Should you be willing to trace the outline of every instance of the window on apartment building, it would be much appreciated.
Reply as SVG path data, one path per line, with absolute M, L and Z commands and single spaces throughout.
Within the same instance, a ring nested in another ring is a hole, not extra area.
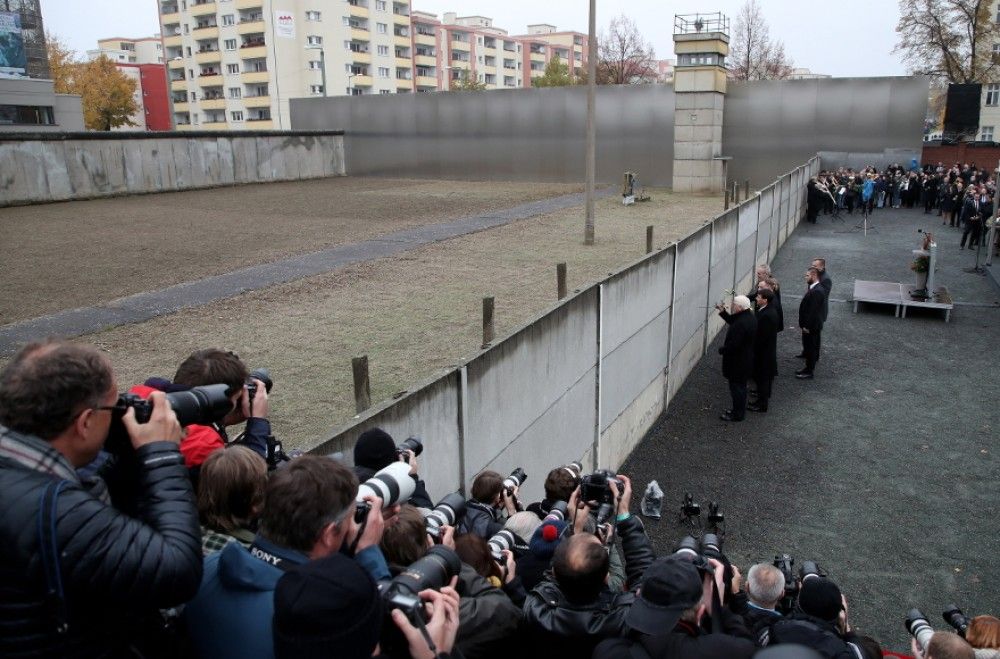
M 239 64 L 227 64 L 227 74 L 238 74 L 239 72 Z
M 322 45 L 324 39 L 320 36 L 314 35 L 308 35 L 307 38 L 307 45 Z
M 183 34 L 185 34 L 185 35 L 189 34 L 189 26 L 186 22 L 184 25 L 183 23 Z
M 387 32 L 387 24 L 383 23 L 376 23 L 377 31 L 380 34 L 386 34 Z
M 392 93 L 390 90 L 383 90 L 385 89 L 379 91 L 380 95 L 388 95 Z
M 350 17 L 345 15 L 342 19 L 342 21 L 344 26 L 350 26 Z
M 185 47 L 186 56 L 189 57 L 193 56 L 192 55 L 192 51 L 190 46 L 186 46 L 188 47 Z
M 233 51 L 237 50 L 237 43 L 238 43 L 237 39 L 226 39 L 224 42 L 224 46 L 225 50 L 229 51 Z
M 384 45 L 378 45 L 377 48 L 377 54 L 380 56 L 389 56 L 389 47 Z
M 388 78 L 390 75 L 390 69 L 386 67 L 378 67 L 378 74 L 380 78 Z
M 323 85 L 310 85 L 310 93 L 314 95 L 319 95 L 323 94 Z
M 387 4 L 386 0 L 375 0 L 375 7 L 377 11 L 387 11 Z
M 997 106 L 1000 102 L 1000 84 L 994 83 L 992 84 L 988 84 L 986 88 L 986 94 L 985 105 L 990 106 Z
M 235 25 L 235 15 L 231 14 L 221 16 L 223 26 L 230 26 Z
M 320 60 L 310 60 L 308 63 L 308 68 L 311 70 L 320 70 L 324 67 Z
M 194 74 L 193 69 L 188 68 L 188 77 L 189 79 L 193 79 L 194 78 Z
M 193 91 L 191 92 L 190 93 L 190 101 L 195 102 L 193 101 L 197 101 L 197 92 Z
M 228 89 L 228 94 L 230 99 L 238 99 L 242 98 L 242 89 L 238 87 L 232 87 Z
M 321 12 L 317 11 L 306 11 L 306 21 L 321 21 Z
M 981 126 L 980 131 L 980 141 L 992 142 L 994 139 L 994 126 Z
M 193 113 L 192 116 L 192 124 L 195 125 L 199 125 L 200 123 L 200 114 L 198 113 Z
M 230 114 L 232 121 L 236 122 L 240 122 L 244 121 L 244 115 L 243 111 L 232 111 Z

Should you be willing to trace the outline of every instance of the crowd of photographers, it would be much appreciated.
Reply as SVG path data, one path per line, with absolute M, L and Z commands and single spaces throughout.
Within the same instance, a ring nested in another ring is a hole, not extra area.
M 754 565 L 743 575 L 723 553 L 724 517 L 713 503 L 703 531 L 684 537 L 670 554 L 657 556 L 633 507 L 632 483 L 627 476 L 600 470 L 586 474 L 579 462 L 556 466 L 545 476 L 543 500 L 524 506 L 518 492 L 528 475 L 519 467 L 508 476 L 484 470 L 469 485 L 467 497 L 456 491 L 433 503 L 420 476 L 421 440 L 398 442 L 377 427 L 359 435 L 350 468 L 340 459 L 310 455 L 287 457 L 267 422 L 270 377 L 266 371 L 250 372 L 233 352 L 197 351 L 181 364 L 173 381 L 154 379 L 121 395 L 109 361 L 95 348 L 62 341 L 28 345 L 0 372 L 0 487 L 6 508 L 0 524 L 5 559 L 0 565 L 0 657 L 277 657 L 281 658 L 573 656 L 599 658 L 701 658 L 780 657 L 864 659 L 882 656 L 877 642 L 852 631 L 845 595 L 815 564 L 805 561 L 797 572 L 789 555 Z M 987 615 L 968 619 L 954 606 L 944 616 L 959 634 L 935 630 L 916 609 L 906 619 L 916 656 L 933 659 L 994 657 L 1000 653 L 1000 621 Z M 680 517 L 700 526 L 701 507 L 687 495 Z M 658 516 L 663 497 L 644 497 L 643 513 Z M 226 428 L 239 425 L 244 431 L 231 438 Z
M 974 164 L 954 164 L 950 168 L 941 163 L 917 168 L 915 161 L 909 171 L 896 163 L 879 172 L 875 167 L 867 167 L 859 171 L 849 168 L 821 172 L 807 184 L 807 220 L 815 223 L 821 213 L 825 215 L 836 214 L 845 209 L 849 215 L 857 211 L 865 215 L 882 208 L 923 208 L 926 215 L 935 212 L 942 220 L 941 224 L 961 230 L 960 249 L 978 247 L 986 238 L 986 223 L 994 214 L 996 179 L 990 170 L 980 169 Z M 992 247 L 996 253 L 1000 250 L 1000 231 Z M 987 250 L 991 246 L 982 244 Z

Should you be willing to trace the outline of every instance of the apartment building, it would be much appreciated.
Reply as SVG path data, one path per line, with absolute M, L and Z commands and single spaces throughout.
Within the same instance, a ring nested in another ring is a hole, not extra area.
M 531 79 L 542 75 L 548 62 L 555 57 L 568 64 L 573 72 L 578 72 L 586 66 L 587 35 L 575 32 L 559 32 L 555 26 L 544 24 L 529 25 L 527 35 L 511 35 L 505 30 L 494 26 L 491 18 L 483 16 L 459 16 L 452 12 L 445 13 L 439 21 L 436 14 L 414 11 L 412 17 L 414 60 L 414 76 L 417 92 L 446 91 L 466 76 L 485 85 L 487 89 L 531 87 Z
M 983 82 L 982 87 L 979 130 L 976 140 L 991 142 L 1000 141 L 1000 75 L 994 74 L 994 79 Z M 991 7 L 991 17 L 994 21 L 995 28 L 992 32 L 991 55 L 995 61 L 1000 61 L 1000 2 L 994 0 Z
M 321 0 L 283 0 L 279 9 L 272 0 L 160 0 L 160 18 L 175 126 L 180 130 L 289 129 L 289 99 L 310 96 L 407 93 L 414 91 L 410 0 L 350 0 L 334 3 Z
M 99 40 L 97 49 L 86 51 L 89 59 L 105 56 L 112 60 L 120 72 L 135 81 L 136 85 L 134 100 L 138 109 L 130 118 L 133 125 L 125 125 L 114 128 L 113 131 L 166 131 L 172 129 L 172 119 L 166 73 L 163 61 L 163 48 L 160 35 L 138 39 L 115 37 Z

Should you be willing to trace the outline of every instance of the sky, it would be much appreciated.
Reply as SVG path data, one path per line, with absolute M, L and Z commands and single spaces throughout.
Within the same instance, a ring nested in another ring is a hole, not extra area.
M 819 4 L 802 0 L 759 0 L 773 37 L 782 40 L 794 66 L 840 77 L 907 75 L 901 56 L 891 53 L 896 41 L 895 27 L 899 14 L 897 0 L 837 0 L 834 9 L 818 13 Z M 99 38 L 148 36 L 158 32 L 157 0 L 40 0 L 47 32 L 56 35 L 82 55 L 87 49 L 94 49 Z M 494 25 L 515 34 L 525 33 L 528 23 L 550 23 L 561 29 L 587 33 L 589 0 L 550 0 L 541 4 L 536 0 L 412 0 L 413 9 L 440 14 L 450 10 L 462 15 L 485 15 L 494 19 Z M 659 59 L 673 58 L 672 30 L 674 14 L 723 11 L 733 21 L 744 0 L 717 0 L 707 3 L 702 0 L 597 0 L 597 25 L 599 30 L 614 17 L 623 13 L 635 21 L 645 38 L 651 42 Z M 315 0 L 318 9 L 342 0 Z

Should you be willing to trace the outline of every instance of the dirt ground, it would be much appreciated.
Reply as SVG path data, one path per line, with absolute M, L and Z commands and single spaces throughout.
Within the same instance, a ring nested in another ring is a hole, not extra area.
M 655 246 L 665 246 L 722 211 L 721 198 L 672 195 L 662 190 L 652 190 L 653 202 L 624 208 L 616 196 L 597 201 L 597 245 L 583 247 L 583 208 L 577 207 L 434 244 L 394 257 L 352 266 L 343 270 L 273 287 L 135 325 L 115 328 L 79 339 L 98 345 L 111 354 L 122 388 L 152 375 L 171 376 L 180 360 L 194 349 L 213 345 L 235 350 L 252 367 L 269 366 L 275 380 L 272 409 L 275 430 L 287 447 L 311 446 L 354 416 L 351 357 L 369 355 L 373 401 L 383 400 L 475 354 L 481 342 L 481 297 L 495 296 L 497 337 L 504 336 L 556 303 L 555 263 L 567 262 L 569 290 L 584 287 L 645 254 L 645 226 L 655 225 Z
M 88 306 L 141 292 L 342 244 L 360 241 L 402 229 L 449 220 L 582 190 L 578 185 L 433 181 L 345 177 L 310 181 L 268 184 L 0 209 L 0 278 L 4 289 L 0 301 L 0 325 L 69 308 Z

